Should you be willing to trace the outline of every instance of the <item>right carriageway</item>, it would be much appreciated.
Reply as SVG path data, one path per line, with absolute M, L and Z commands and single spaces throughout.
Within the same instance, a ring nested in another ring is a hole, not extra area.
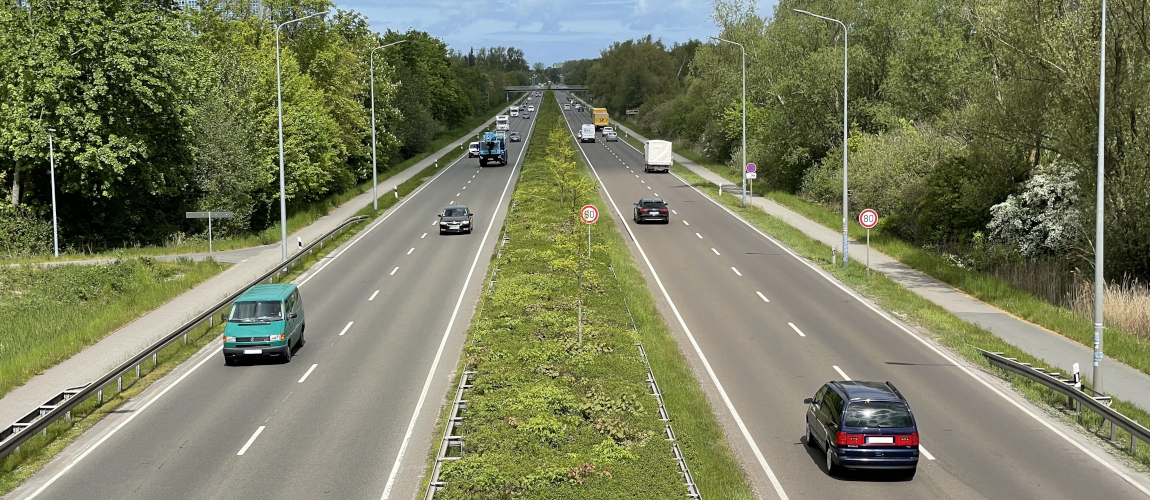
M 733 446 L 762 498 L 872 498 L 1109 499 L 1142 498 L 1150 494 L 1150 479 L 1122 464 L 1102 448 L 1023 399 L 1005 382 L 988 375 L 851 292 L 673 174 L 644 173 L 642 153 L 623 141 L 606 143 L 599 139 L 593 143 L 575 143 L 588 161 L 609 205 L 600 209 L 615 216 L 645 274 L 664 315 L 693 366 Z M 918 423 L 922 446 L 917 475 L 910 481 L 893 474 L 850 473 L 838 479 L 826 475 L 823 452 L 805 445 L 804 403 L 825 381 L 846 379 L 890 381 L 907 397 Z M 657 194 L 673 209 L 670 224 L 635 224 L 631 217 L 632 203 Z M 591 119 L 585 112 L 563 111 L 572 133 Z

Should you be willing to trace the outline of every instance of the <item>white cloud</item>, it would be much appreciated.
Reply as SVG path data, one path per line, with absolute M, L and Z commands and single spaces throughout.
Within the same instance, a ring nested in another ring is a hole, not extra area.
M 704 39 L 717 31 L 710 19 L 712 3 L 706 0 L 490 0 L 481 2 L 457 0 L 376 1 L 364 0 L 337 0 L 338 8 L 360 12 L 367 16 L 373 29 L 404 31 L 411 27 L 444 39 L 454 49 L 464 51 L 471 47 L 515 46 L 524 50 L 529 61 L 540 61 L 548 64 L 573 59 L 598 57 L 600 50 L 615 42 L 651 34 L 669 44 L 690 39 Z M 777 0 L 759 0 L 761 12 L 769 12 Z

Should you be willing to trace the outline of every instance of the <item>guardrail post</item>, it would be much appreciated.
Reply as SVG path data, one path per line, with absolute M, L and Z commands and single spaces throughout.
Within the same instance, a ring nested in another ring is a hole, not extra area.
M 1136 436 L 1132 433 L 1130 435 L 1130 452 L 1132 455 L 1136 455 L 1137 444 L 1137 440 Z
M 158 365 L 158 352 L 154 352 L 152 355 L 153 365 L 155 369 Z
M 183 336 L 183 341 L 184 345 L 187 345 L 188 341 L 188 337 L 186 332 Z
M 137 380 L 140 378 L 141 370 L 141 364 L 137 364 L 135 372 L 136 372 L 136 376 Z
M 103 402 L 103 391 L 104 390 L 100 389 L 97 394 L 98 406 L 102 406 Z
M 1116 440 L 1116 427 L 1115 422 L 1111 420 L 1110 422 L 1109 420 L 1110 426 L 1110 441 L 1112 441 Z
M 117 381 L 118 393 L 122 393 L 122 375 L 118 377 Z

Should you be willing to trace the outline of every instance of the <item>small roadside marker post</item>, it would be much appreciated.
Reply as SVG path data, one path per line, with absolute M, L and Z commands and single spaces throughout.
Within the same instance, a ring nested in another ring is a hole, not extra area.
M 206 212 L 186 212 L 185 218 L 192 219 L 197 219 L 204 218 L 208 219 L 209 252 L 209 256 L 211 256 L 213 252 L 212 233 L 212 218 L 230 218 L 234 216 L 234 212 L 218 212 L 208 211 Z
M 872 209 L 864 209 L 859 216 L 859 223 L 867 229 L 867 241 L 866 264 L 867 280 L 869 283 L 869 259 L 870 237 L 870 231 L 877 223 L 878 219 L 878 215 L 876 211 Z
M 394 193 L 395 199 L 398 199 L 398 185 L 397 185 L 392 189 L 394 189 Z

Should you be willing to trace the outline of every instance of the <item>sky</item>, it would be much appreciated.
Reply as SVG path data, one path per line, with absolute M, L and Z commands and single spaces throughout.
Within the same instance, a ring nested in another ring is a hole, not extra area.
M 357 11 L 367 16 L 373 28 L 381 32 L 390 29 L 401 32 L 414 28 L 445 40 L 451 48 L 465 52 L 471 47 L 512 46 L 522 49 L 529 63 L 542 62 L 547 65 L 569 60 L 598 57 L 601 50 L 615 41 L 622 41 L 651 34 L 668 45 L 693 39 L 703 39 L 718 32 L 710 16 L 712 9 L 712 0 L 404 0 L 334 0 L 338 8 Z M 756 0 L 760 14 L 770 14 L 778 0 Z

